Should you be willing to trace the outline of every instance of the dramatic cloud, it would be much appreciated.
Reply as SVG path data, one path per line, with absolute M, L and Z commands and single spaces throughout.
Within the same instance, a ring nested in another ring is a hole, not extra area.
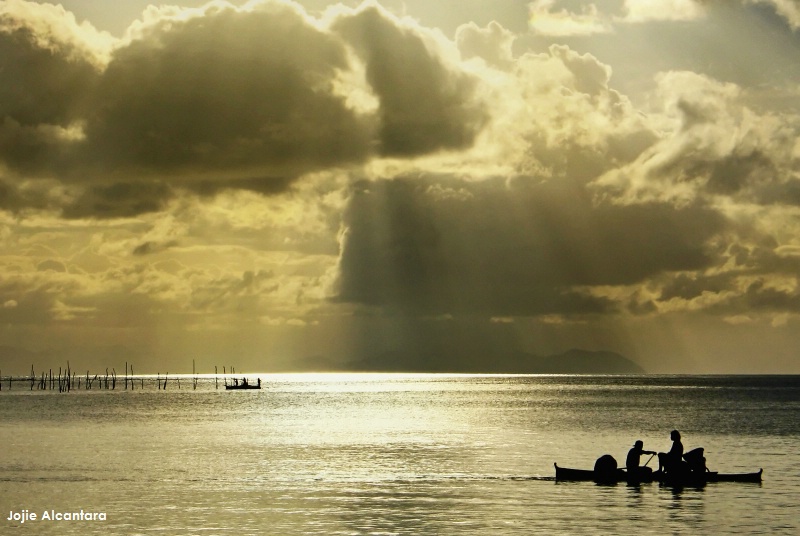
M 474 92 L 479 80 L 460 68 L 456 46 L 439 34 L 398 19 L 376 5 L 332 11 L 325 22 L 310 17 L 299 5 L 281 1 L 253 2 L 239 9 L 220 1 L 197 9 L 149 8 L 123 39 L 115 42 L 85 24 L 79 25 L 61 9 L 16 0 L 7 5 L 0 22 L 3 71 L 19 82 L 6 85 L 0 103 L 0 157 L 12 176 L 51 178 L 70 184 L 74 191 L 64 213 L 69 216 L 124 216 L 162 208 L 178 187 L 210 193 L 228 187 L 275 193 L 283 191 L 298 177 L 311 171 L 361 163 L 376 155 L 407 157 L 470 147 L 488 116 Z M 11 199 L 26 200 L 7 182 Z M 105 202 L 113 198 L 123 206 L 110 210 Z
M 87 99 L 99 77 L 104 55 L 108 54 L 110 37 L 104 36 L 87 25 L 78 26 L 73 16 L 59 7 L 13 0 L 0 4 L 0 69 L 6 82 L 0 86 L 0 161 L 7 166 L 26 172 L 36 172 L 53 164 L 66 148 L 81 140 L 83 135 L 80 123 L 84 116 Z
M 313 25 L 302 13 L 286 4 L 271 2 L 240 11 L 224 5 L 207 7 L 205 12 L 189 18 L 156 17 L 139 28 L 136 37 L 115 52 L 100 81 L 95 110 L 87 120 L 86 133 L 91 158 L 105 174 L 120 168 L 155 175 L 176 171 L 196 176 L 295 173 L 310 169 L 361 160 L 368 150 L 369 122 L 347 107 L 344 97 L 332 91 L 339 72 L 348 68 L 345 46 Z
M 409 25 L 393 19 L 376 6 L 367 6 L 348 16 L 341 17 L 333 26 L 354 48 L 365 65 L 365 76 L 380 101 L 380 153 L 390 156 L 413 156 L 441 149 L 463 149 L 469 147 L 487 117 L 482 105 L 474 99 L 474 90 L 477 80 L 458 69 L 437 52 L 435 36 L 425 34 Z
M 523 176 L 510 183 L 498 179 L 474 183 L 453 179 L 426 177 L 360 185 L 354 192 L 343 223 L 339 299 L 426 314 L 481 314 L 491 316 L 574 315 L 606 312 L 614 308 L 609 300 L 588 296 L 582 289 L 589 286 L 636 284 L 663 273 L 708 268 L 714 261 L 708 242 L 726 227 L 723 219 L 713 211 L 695 208 L 675 209 L 668 205 L 652 204 L 632 207 L 594 206 L 580 186 L 560 181 L 538 184 Z
M 347 366 L 373 362 L 389 368 L 480 370 L 488 360 L 509 368 L 526 354 L 559 353 L 574 347 L 620 352 L 670 372 L 677 347 L 688 348 L 676 370 L 696 358 L 708 370 L 795 371 L 800 302 L 800 113 L 796 80 L 797 3 L 774 0 L 708 1 L 543 0 L 493 3 L 467 2 L 462 12 L 409 1 L 401 15 L 372 0 L 362 4 L 257 0 L 238 6 L 218 0 L 197 8 L 151 6 L 114 38 L 53 4 L 0 0 L 0 69 L 7 81 L 0 94 L 0 344 L 38 351 L 58 347 L 93 355 L 142 355 L 150 367 L 190 354 L 208 360 L 235 355 L 254 367 Z M 776 352 L 761 365 L 747 368 L 749 356 L 736 348 L 746 333 Z M 94 345 L 135 351 L 81 350 Z M 735 367 L 720 357 L 738 351 Z
M 698 74 L 683 72 L 669 72 L 658 76 L 659 89 L 664 105 L 664 120 L 674 125 L 671 133 L 645 151 L 631 164 L 607 173 L 596 181 L 596 186 L 616 196 L 623 202 L 658 200 L 680 203 L 692 202 L 700 196 L 724 196 L 770 203 L 781 202 L 794 202 L 792 196 L 778 195 L 778 191 L 791 192 L 797 190 L 799 161 L 796 149 L 798 126 L 796 118 L 757 114 L 742 104 L 739 98 L 740 90 L 737 86 L 718 82 Z

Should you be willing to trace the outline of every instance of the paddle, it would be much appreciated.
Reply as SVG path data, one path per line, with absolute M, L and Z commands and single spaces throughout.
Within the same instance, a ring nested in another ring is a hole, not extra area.
M 656 453 L 652 454 L 645 464 L 644 466 L 646 467 L 655 455 L 655 454 Z

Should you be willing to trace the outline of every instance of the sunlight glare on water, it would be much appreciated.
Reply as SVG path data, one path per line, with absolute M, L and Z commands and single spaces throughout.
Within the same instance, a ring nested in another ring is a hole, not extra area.
M 794 533 L 797 529 L 800 462 L 795 451 L 800 430 L 800 380 L 796 377 L 499 376 L 379 374 L 332 375 L 261 375 L 265 389 L 237 393 L 215 388 L 213 379 L 204 378 L 195 391 L 188 380 L 165 391 L 147 385 L 134 391 L 77 391 L 66 394 L 20 390 L 0 393 L 0 431 L 6 449 L 0 480 L 0 496 L 6 517 L 14 509 L 106 511 L 107 522 L 15 524 L 4 518 L 2 534 L 141 534 L 160 533 L 269 534 L 513 534 L 537 532 L 566 534 L 606 532 L 616 534 L 679 533 Z M 621 464 L 634 440 L 643 439 L 646 450 L 667 450 L 672 428 L 681 429 L 687 450 L 703 445 L 710 469 L 728 472 L 766 471 L 763 484 L 715 483 L 702 488 L 678 490 L 656 484 L 601 486 L 588 482 L 554 482 L 553 464 L 588 469 L 601 454 L 611 453 Z

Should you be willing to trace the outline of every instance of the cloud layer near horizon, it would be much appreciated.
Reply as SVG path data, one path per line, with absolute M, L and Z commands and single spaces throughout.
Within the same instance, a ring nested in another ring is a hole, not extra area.
M 614 88 L 612 65 L 562 42 L 520 51 L 517 36 L 500 24 L 463 23 L 452 37 L 370 2 L 356 8 L 337 6 L 315 14 L 296 3 L 273 0 L 237 7 L 218 1 L 197 9 L 149 8 L 121 39 L 111 37 L 51 5 L 9 0 L 0 4 L 0 69 L 15 82 L 0 87 L 0 264 L 0 317 L 7 326 L 6 343 L 46 328 L 62 345 L 101 331 L 107 343 L 145 332 L 155 348 L 161 330 L 221 333 L 219 341 L 263 340 L 255 333 L 286 331 L 286 355 L 348 354 L 362 318 L 445 322 L 485 322 L 488 330 L 525 322 L 578 332 L 589 323 L 625 332 L 627 324 L 705 315 L 727 325 L 783 329 L 800 315 L 800 219 L 800 114 L 789 105 L 771 109 L 757 88 L 686 70 L 666 70 L 653 76 L 651 89 L 634 99 Z M 682 1 L 617 4 L 616 13 L 596 1 L 575 12 L 555 1 L 531 2 L 532 29 L 550 16 L 551 35 L 601 34 L 619 25 L 696 23 L 718 14 L 714 3 Z M 792 10 L 775 1 L 772 8 L 792 26 Z M 385 350 L 370 334 L 369 351 Z

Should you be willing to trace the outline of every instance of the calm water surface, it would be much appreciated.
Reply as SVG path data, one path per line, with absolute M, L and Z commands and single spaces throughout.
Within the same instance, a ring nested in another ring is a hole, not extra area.
M 116 391 L 31 392 L 21 383 L 0 391 L 0 508 L 0 534 L 582 534 L 797 534 L 800 529 L 800 377 L 562 376 L 326 375 L 263 375 L 265 390 L 244 392 L 217 390 L 208 380 L 193 391 L 188 380 L 161 392 L 152 383 L 134 391 Z M 763 484 L 715 483 L 702 488 L 676 489 L 654 483 L 637 486 L 555 482 L 553 464 L 589 469 L 600 454 L 611 453 L 621 464 L 634 440 L 643 439 L 647 450 L 668 450 L 671 429 L 680 429 L 686 449 L 705 447 L 708 467 L 724 472 L 749 472 L 764 468 Z M 9 511 L 106 512 L 106 521 L 9 522 Z

